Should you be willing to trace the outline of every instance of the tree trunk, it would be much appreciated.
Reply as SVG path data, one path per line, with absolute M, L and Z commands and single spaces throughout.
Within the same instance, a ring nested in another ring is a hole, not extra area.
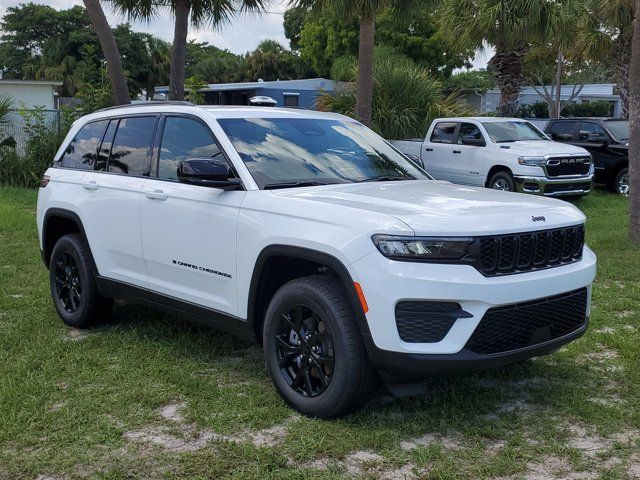
M 615 41 L 614 57 L 613 79 L 617 85 L 619 94 L 621 98 L 622 108 L 622 116 L 627 118 L 629 114 L 629 108 L 630 84 L 629 86 L 631 55 L 631 38 L 623 38 L 621 36 Z
M 174 36 L 171 57 L 170 80 L 169 96 L 170 100 L 184 100 L 185 67 L 186 57 L 186 48 L 189 16 L 191 4 L 188 0 L 179 0 L 175 2 L 175 19 Z
M 371 123 L 373 92 L 373 74 L 374 52 L 375 22 L 375 17 L 373 12 L 366 12 L 361 15 L 360 21 L 359 36 L 358 73 L 356 95 L 356 118 L 368 127 Z
M 561 110 L 561 93 L 562 81 L 563 67 L 564 57 L 562 51 L 559 51 L 557 58 L 556 86 L 556 95 L 554 109 L 553 114 L 553 118 L 560 118 Z
M 83 0 L 84 4 L 100 43 L 107 65 L 107 71 L 112 88 L 116 105 L 128 104 L 131 102 L 119 52 L 113 33 L 108 23 L 103 10 L 98 0 Z
M 494 56 L 489 63 L 497 71 L 496 82 L 501 94 L 500 101 L 497 111 L 500 116 L 506 117 L 510 117 L 515 115 L 522 86 L 527 82 L 523 72 L 524 65 L 523 58 L 527 48 L 521 48 L 514 50 L 505 50 L 498 45 Z
M 629 79 L 630 92 L 629 99 L 630 142 L 629 155 L 629 172 L 630 220 L 629 224 L 631 241 L 640 245 L 640 28 L 638 27 L 640 15 L 640 0 L 636 0 L 636 4 L 634 22 L 634 29 L 631 52 L 631 59 Z

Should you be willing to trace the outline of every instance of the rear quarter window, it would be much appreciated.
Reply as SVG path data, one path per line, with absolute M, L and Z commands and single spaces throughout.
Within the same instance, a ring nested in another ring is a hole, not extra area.
M 97 155 L 97 149 L 107 124 L 109 120 L 103 120 L 88 123 L 81 128 L 67 147 L 60 159 L 53 164 L 57 167 L 80 169 L 86 170 L 92 169 Z

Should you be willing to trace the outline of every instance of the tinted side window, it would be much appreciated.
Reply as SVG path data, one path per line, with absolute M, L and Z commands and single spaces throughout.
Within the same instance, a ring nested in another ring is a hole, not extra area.
M 156 121 L 156 117 L 130 117 L 120 119 L 113 143 L 109 159 L 108 170 L 110 172 L 120 173 L 132 175 L 142 175 L 146 172 L 147 160 L 149 157 L 152 137 Z
M 579 135 L 579 141 L 589 141 L 589 135 L 595 135 L 602 139 L 609 139 L 609 135 L 607 133 L 604 128 L 597 124 L 590 122 L 584 122 L 580 124 Z
M 458 139 L 458 143 L 462 144 L 462 137 L 471 137 L 479 140 L 483 140 L 482 134 L 478 126 L 474 124 L 468 123 L 462 123 L 459 132 Z
M 180 161 L 192 158 L 213 158 L 221 154 L 212 134 L 207 127 L 195 120 L 181 117 L 167 117 L 165 121 L 159 158 L 158 178 L 177 180 L 177 169 Z
M 436 125 L 432 133 L 430 141 L 434 143 L 454 143 L 454 136 L 457 125 L 457 123 L 449 122 L 441 122 Z
M 110 121 L 109 125 L 106 131 L 101 145 L 99 149 L 98 156 L 97 161 L 96 159 L 94 170 L 101 171 L 106 171 L 107 167 L 107 164 L 113 140 L 118 124 L 118 120 L 116 119 Z
M 551 126 L 549 130 L 550 135 L 553 140 L 562 141 L 569 141 L 573 138 L 573 134 L 576 126 L 576 122 L 554 122 Z
M 98 146 L 105 128 L 107 124 L 107 120 L 89 123 L 81 128 L 69 145 L 62 157 L 55 165 L 61 167 L 83 169 L 91 169 L 95 160 Z

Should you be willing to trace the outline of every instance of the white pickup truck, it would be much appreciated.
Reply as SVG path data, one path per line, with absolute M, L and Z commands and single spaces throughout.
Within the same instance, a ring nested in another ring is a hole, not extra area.
M 591 190 L 594 170 L 591 156 L 585 149 L 553 141 L 531 123 L 517 118 L 466 117 L 437 119 L 432 122 L 425 139 L 391 141 L 398 150 L 421 164 L 434 178 L 455 183 L 550 196 L 584 196 Z

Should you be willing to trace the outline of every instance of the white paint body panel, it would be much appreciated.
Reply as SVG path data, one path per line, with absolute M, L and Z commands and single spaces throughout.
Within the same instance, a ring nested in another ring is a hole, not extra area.
M 527 273 L 487 278 L 470 266 L 391 261 L 378 252 L 371 239 L 374 234 L 433 236 L 465 236 L 516 233 L 584 223 L 585 217 L 574 205 L 554 199 L 454 185 L 438 181 L 404 181 L 333 185 L 261 191 L 215 119 L 233 117 L 268 117 L 343 118 L 333 114 L 273 108 L 203 108 L 187 106 L 161 105 L 150 107 L 128 107 L 125 114 L 160 112 L 186 113 L 200 117 L 210 126 L 244 184 L 245 191 L 225 191 L 154 179 L 52 168 L 46 173 L 52 177 L 49 186 L 40 190 L 38 204 L 38 225 L 42 244 L 42 222 L 47 208 L 62 208 L 75 212 L 83 222 L 100 274 L 247 319 L 250 283 L 259 253 L 273 244 L 302 247 L 331 255 L 341 262 L 354 280 L 361 284 L 370 309 L 366 316 L 374 343 L 380 348 L 396 352 L 446 354 L 459 352 L 489 307 L 532 300 L 590 286 L 596 273 L 596 256 L 586 247 L 582 260 L 569 265 Z M 443 341 L 432 344 L 410 344 L 400 341 L 394 318 L 395 303 L 409 299 L 458 301 L 474 317 L 458 320 Z M 121 114 L 117 109 L 88 116 L 75 123 L 58 156 L 85 121 Z M 229 275 L 225 276 L 175 264 L 173 260 Z M 89 180 L 99 183 L 100 189 L 88 192 L 81 184 Z M 166 200 L 147 198 L 147 191 L 166 193 Z M 532 216 L 545 216 L 545 223 L 532 223 Z

